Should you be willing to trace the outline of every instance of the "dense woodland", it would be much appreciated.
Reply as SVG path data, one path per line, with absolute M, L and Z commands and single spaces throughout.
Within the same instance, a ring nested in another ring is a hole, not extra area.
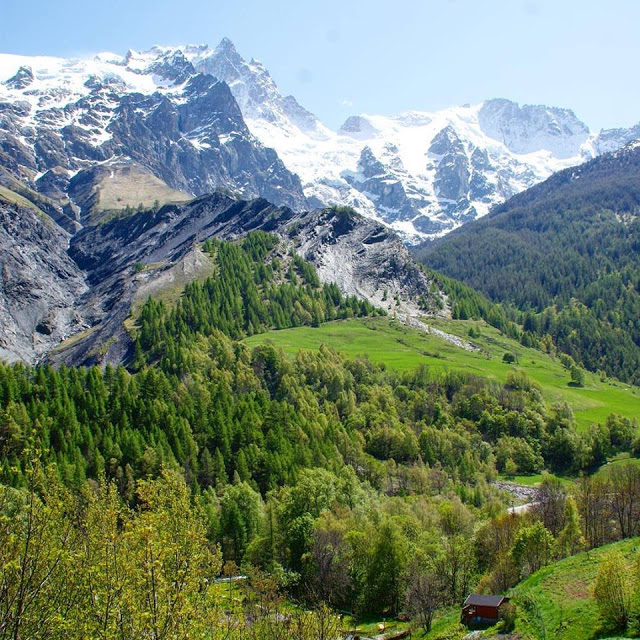
M 538 508 L 522 517 L 505 515 L 509 499 L 492 484 L 499 473 L 592 471 L 620 450 L 640 454 L 638 424 L 617 416 L 579 432 L 568 406 L 545 404 L 537 385 L 515 369 L 503 385 L 467 374 L 420 369 L 399 375 L 364 359 L 348 359 L 324 347 L 289 358 L 268 344 L 251 350 L 238 339 L 266 328 L 318 323 L 333 318 L 377 313 L 372 307 L 319 284 L 313 267 L 283 252 L 274 237 L 254 233 L 240 243 L 206 243 L 215 267 L 211 279 L 190 285 L 174 307 L 150 299 L 140 313 L 135 357 L 128 368 L 54 368 L 0 365 L 0 630 L 0 638 L 335 638 L 342 624 L 332 610 L 395 616 L 402 611 L 427 630 L 437 609 L 460 603 L 471 589 L 500 593 L 551 560 L 613 540 L 640 535 L 640 465 L 616 464 L 607 475 L 585 476 L 572 493 L 554 476 L 545 476 Z M 221 573 L 248 575 L 234 607 L 216 579 Z
M 419 252 L 422 260 L 429 266 L 486 294 L 491 300 L 513 306 L 526 314 L 521 320 L 529 339 L 541 340 L 549 336 L 557 348 L 590 370 L 606 373 L 637 384 L 640 367 L 640 222 L 638 215 L 640 204 L 640 149 L 635 148 L 596 158 L 580 167 L 565 170 L 497 207 L 485 218 L 465 226 Z

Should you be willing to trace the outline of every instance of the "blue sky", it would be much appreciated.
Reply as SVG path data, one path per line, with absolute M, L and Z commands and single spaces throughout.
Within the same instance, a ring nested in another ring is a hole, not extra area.
M 329 125 L 336 127 L 349 115 L 362 112 L 391 114 L 410 109 L 430 110 L 503 96 L 517 101 L 570 107 L 592 128 L 626 126 L 640 122 L 640 86 L 637 69 L 640 58 L 640 0 L 632 0 L 296 0 L 239 0 L 223 2 L 216 0 L 110 0 L 104 3 L 73 0 L 4 0 L 0 22 L 0 50 L 5 53 L 80 56 L 106 50 L 123 53 L 130 48 L 145 49 L 154 44 L 207 43 L 214 45 L 224 36 L 231 38 L 244 58 L 256 57 L 265 63 L 284 95 L 290 93 Z

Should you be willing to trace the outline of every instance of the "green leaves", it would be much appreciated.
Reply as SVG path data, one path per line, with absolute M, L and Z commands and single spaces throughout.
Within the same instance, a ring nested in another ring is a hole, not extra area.
M 94 489 L 87 489 L 82 499 L 63 490 L 54 476 L 37 473 L 34 486 L 40 493 L 13 491 L 2 487 L 0 498 L 0 638 L 100 638 L 106 640 L 126 638 L 150 638 L 161 640 L 209 638 L 210 628 L 216 623 L 214 581 L 221 568 L 221 552 L 207 540 L 205 519 L 197 506 L 192 505 L 189 491 L 181 477 L 174 473 L 165 473 L 160 479 L 138 483 L 139 507 L 133 511 L 123 505 L 114 484 L 103 481 Z

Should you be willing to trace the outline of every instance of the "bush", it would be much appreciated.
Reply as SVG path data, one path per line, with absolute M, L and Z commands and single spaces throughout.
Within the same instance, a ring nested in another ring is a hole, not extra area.
M 612 550 L 607 556 L 599 569 L 594 588 L 594 595 L 603 620 L 607 628 L 613 631 L 624 631 L 630 621 L 632 594 L 628 568 L 620 553 Z
M 584 371 L 576 365 L 572 365 L 570 369 L 570 374 L 571 380 L 570 385 L 578 387 L 583 387 L 585 379 Z
M 517 614 L 516 606 L 512 602 L 508 602 L 500 608 L 500 616 L 501 620 L 499 630 L 503 633 L 509 633 L 514 631 Z
M 446 629 L 434 636 L 433 636 L 432 640 L 460 640 L 469 633 L 468 629 L 467 629 L 459 623 L 454 626 Z

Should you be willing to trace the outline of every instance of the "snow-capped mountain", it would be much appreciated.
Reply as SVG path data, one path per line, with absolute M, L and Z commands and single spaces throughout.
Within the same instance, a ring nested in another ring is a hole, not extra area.
M 298 177 L 285 168 L 275 151 L 262 145 L 250 132 L 227 84 L 208 74 L 199 73 L 180 50 L 157 48 L 142 55 L 131 51 L 124 57 L 103 53 L 90 60 L 78 60 L 0 55 L 0 162 L 0 184 L 17 177 L 36 191 L 66 206 L 67 217 L 79 219 L 90 209 L 118 209 L 138 203 L 149 205 L 160 195 L 167 200 L 182 200 L 224 187 L 246 198 L 259 197 L 300 210 L 308 208 Z
M 410 111 L 394 116 L 359 115 L 348 118 L 337 132 L 328 128 L 290 96 L 282 96 L 265 66 L 256 60 L 245 61 L 227 38 L 217 46 L 154 47 L 146 52 L 129 51 L 124 57 L 104 52 L 89 61 L 0 55 L 0 185 L 3 167 L 46 196 L 65 203 L 71 218 L 88 209 L 109 209 L 161 200 L 180 200 L 225 186 L 245 197 L 261 196 L 296 209 L 334 204 L 348 205 L 397 229 L 409 242 L 442 234 L 489 211 L 492 206 L 541 181 L 557 170 L 578 164 L 602 152 L 613 150 L 640 136 L 640 126 L 593 133 L 568 109 L 517 104 L 503 98 L 434 112 Z
M 412 111 L 393 116 L 360 115 L 348 118 L 338 131 L 329 130 L 291 96 L 283 97 L 265 67 L 257 60 L 245 61 L 226 38 L 216 49 L 201 46 L 196 53 L 184 52 L 197 70 L 213 74 L 226 82 L 236 98 L 249 128 L 265 145 L 276 149 L 286 166 L 300 176 L 306 196 L 311 204 L 345 204 L 385 222 L 404 234 L 409 241 L 444 233 L 466 221 L 486 214 L 492 206 L 545 179 L 555 171 L 582 163 L 600 153 L 616 149 L 640 136 L 640 126 L 592 133 L 571 110 L 537 105 L 523 105 L 502 98 L 435 112 Z

